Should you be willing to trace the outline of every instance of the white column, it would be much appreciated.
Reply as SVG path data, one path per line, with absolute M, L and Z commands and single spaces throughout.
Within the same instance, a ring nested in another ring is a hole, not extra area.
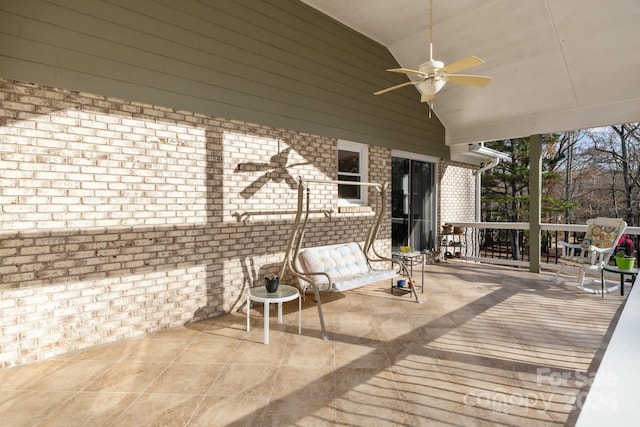
M 529 207 L 529 215 L 530 225 L 529 229 L 530 237 L 530 246 L 529 250 L 530 258 L 530 272 L 540 273 L 541 251 L 541 207 L 542 173 L 542 140 L 541 135 L 532 135 L 530 138 L 530 160 L 529 183 L 530 198 Z

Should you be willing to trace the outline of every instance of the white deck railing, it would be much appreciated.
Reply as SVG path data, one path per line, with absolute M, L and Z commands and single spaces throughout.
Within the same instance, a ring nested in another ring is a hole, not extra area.
M 519 245 L 518 257 L 514 257 L 511 251 L 511 241 L 506 237 L 504 241 L 498 238 L 496 243 L 495 235 L 503 236 L 505 230 L 529 231 L 529 223 L 517 222 L 449 222 L 455 227 L 465 227 L 465 233 L 457 238 L 461 241 L 460 251 L 464 260 L 512 266 L 529 267 L 530 263 L 528 257 L 529 251 L 528 242 L 522 241 Z M 587 224 L 541 224 L 541 230 L 546 251 L 541 251 L 540 268 L 553 270 L 557 268 L 557 257 L 559 253 L 557 246 L 557 240 L 565 240 L 565 232 L 570 242 L 576 238 L 576 234 L 583 233 L 587 230 Z M 628 227 L 624 233 L 635 236 L 635 242 L 639 244 L 640 227 Z M 525 233 L 519 233 L 520 239 Z

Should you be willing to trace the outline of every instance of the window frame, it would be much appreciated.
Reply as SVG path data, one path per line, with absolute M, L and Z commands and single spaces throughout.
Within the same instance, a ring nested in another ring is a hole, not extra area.
M 336 174 L 339 180 L 340 175 L 359 176 L 362 183 L 368 182 L 368 152 L 369 146 L 365 144 L 343 140 L 338 140 L 336 155 Z M 347 151 L 359 153 L 359 167 L 360 173 L 356 174 L 344 172 L 340 172 L 338 166 L 339 151 Z M 368 204 L 368 186 L 360 186 L 360 198 L 342 198 L 338 195 L 338 204 L 341 206 L 357 205 L 359 206 Z

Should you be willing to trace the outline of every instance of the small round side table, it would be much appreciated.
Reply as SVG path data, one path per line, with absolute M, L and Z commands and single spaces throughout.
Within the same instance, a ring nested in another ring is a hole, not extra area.
M 269 344 L 269 309 L 270 303 L 278 303 L 278 322 L 282 324 L 282 303 L 298 299 L 298 318 L 299 334 L 301 334 L 301 302 L 300 293 L 296 287 L 285 285 L 280 285 L 276 291 L 272 293 L 267 292 L 265 287 L 261 286 L 250 288 L 247 293 L 247 331 L 250 331 L 250 307 L 251 301 L 262 302 L 264 305 L 264 344 Z

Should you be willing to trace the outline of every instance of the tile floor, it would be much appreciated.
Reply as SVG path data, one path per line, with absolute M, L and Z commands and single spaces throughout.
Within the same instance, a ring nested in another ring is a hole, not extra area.
M 609 294 L 604 298 L 553 282 L 552 274 L 535 275 L 518 269 L 450 262 L 427 266 L 424 304 L 415 304 L 408 295 L 390 295 L 388 286 L 371 286 L 342 294 L 323 294 L 323 306 L 331 341 L 321 340 L 317 312 L 311 296 L 303 305 L 303 335 L 297 335 L 297 302 L 285 303 L 284 323 L 278 326 L 275 309 L 271 314 L 271 345 L 262 345 L 262 306 L 252 308 L 252 331 L 246 332 L 246 315 L 237 313 L 130 340 L 90 349 L 30 365 L 0 371 L 0 426 L 305 426 L 536 425 L 573 425 L 579 411 L 575 402 L 581 402 L 610 335 L 608 329 L 624 299 L 616 293 Z

